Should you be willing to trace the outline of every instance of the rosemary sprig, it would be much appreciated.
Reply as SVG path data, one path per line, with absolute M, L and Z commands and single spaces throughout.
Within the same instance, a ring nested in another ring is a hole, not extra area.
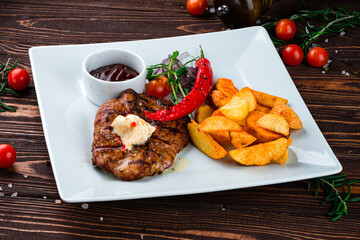
M 13 108 L 4 103 L 1 98 L 1 93 L 5 91 L 15 96 L 16 97 L 22 97 L 20 94 L 10 88 L 8 84 L 7 77 L 10 71 L 14 69 L 17 65 L 17 59 L 11 67 L 9 67 L 11 58 L 8 58 L 5 64 L 1 64 L 0 67 L 0 104 L 3 108 L 2 110 L 0 107 L 0 112 L 11 111 L 15 111 L 17 110 Z
M 171 91 L 172 97 L 172 102 L 177 105 L 178 101 L 177 92 L 179 91 L 184 98 L 188 93 L 190 89 L 183 89 L 180 83 L 180 76 L 187 74 L 187 67 L 186 65 L 198 59 L 196 58 L 191 59 L 187 62 L 181 67 L 176 70 L 172 70 L 172 66 L 180 61 L 176 58 L 180 55 L 178 51 L 174 51 L 171 56 L 170 59 L 170 63 L 167 65 L 162 63 L 154 65 L 147 67 L 147 76 L 146 78 L 150 81 L 155 79 L 159 76 L 164 75 L 166 75 L 168 79 L 168 84 L 172 85 L 171 86 L 172 92 Z M 153 70 L 158 68 L 162 68 L 166 70 L 167 71 L 157 74 L 153 74 Z
M 355 202 L 360 201 L 360 197 L 350 198 L 351 193 L 351 189 L 350 185 L 360 182 L 360 179 L 349 181 L 348 182 L 347 175 L 343 174 L 335 175 L 312 179 L 307 180 L 307 190 L 310 190 L 312 182 L 315 182 L 315 193 L 314 191 L 315 196 L 318 196 L 319 190 L 323 189 L 326 195 L 324 199 L 321 203 L 321 205 L 328 203 L 332 203 L 333 207 L 331 211 L 328 215 L 332 217 L 331 221 L 335 221 L 341 218 L 344 214 L 347 215 L 348 211 L 347 202 Z M 347 192 L 344 198 L 342 197 L 340 193 L 337 189 L 338 187 L 342 187 L 347 186 Z
M 294 21 L 316 18 L 317 17 L 322 17 L 323 20 L 327 22 L 326 24 L 316 27 L 307 22 L 307 24 L 305 27 L 305 33 L 299 36 L 303 41 L 300 45 L 306 54 L 310 43 L 315 40 L 321 36 L 336 33 L 340 33 L 349 27 L 353 27 L 360 26 L 360 12 L 355 11 L 351 12 L 351 13 L 347 11 L 345 7 L 340 8 L 336 7 L 318 10 L 313 11 L 307 10 L 302 10 L 298 13 L 291 16 L 288 18 Z M 285 43 L 285 42 L 276 38 L 274 34 L 274 28 L 279 19 L 275 19 L 275 21 L 269 22 L 262 25 L 269 33 L 274 45 L 280 45 Z

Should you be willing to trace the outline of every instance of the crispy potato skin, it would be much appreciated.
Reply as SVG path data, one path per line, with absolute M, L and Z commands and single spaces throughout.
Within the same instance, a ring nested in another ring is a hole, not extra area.
M 280 105 L 275 106 L 272 108 L 270 113 L 275 114 L 281 115 L 281 116 L 285 117 L 285 118 L 289 124 L 289 127 L 293 129 L 301 129 L 303 126 L 302 122 L 299 117 L 295 112 L 294 110 L 293 110 L 288 106 L 284 104 L 280 104 Z
M 230 97 L 240 91 L 234 86 L 234 85 L 232 80 L 225 78 L 219 78 L 216 83 L 216 89 L 220 91 L 225 95 L 228 97 Z
M 210 136 L 217 142 L 221 145 L 223 146 L 228 145 L 231 143 L 230 135 L 229 131 L 216 131 L 212 132 L 209 132 Z
M 223 158 L 227 155 L 227 151 L 220 145 L 207 133 L 202 132 L 198 131 L 198 124 L 194 121 L 192 120 L 187 126 L 189 133 L 191 139 L 195 146 L 204 153 L 208 156 L 214 159 L 219 159 Z
M 284 117 L 280 115 L 269 113 L 271 114 L 266 114 L 260 118 L 258 119 L 257 123 L 260 127 L 279 133 L 285 136 L 288 136 L 290 128 L 288 123 Z
M 282 164 L 287 160 L 280 159 L 284 154 L 286 150 L 287 146 L 287 139 L 281 138 L 274 141 L 269 142 L 255 145 L 248 147 L 240 149 L 229 151 L 229 154 L 231 158 L 243 165 L 252 166 L 250 165 L 261 166 L 266 165 L 272 163 L 277 163 Z
M 258 119 L 265 115 L 265 113 L 256 111 L 254 111 L 250 113 L 246 119 L 246 122 L 244 127 L 245 131 L 246 131 L 257 138 L 257 141 L 254 143 L 263 143 L 276 140 L 277 139 L 282 137 L 284 136 L 280 134 L 263 128 L 259 126 L 258 125 L 257 123 Z
M 220 108 L 218 109 L 227 117 L 235 121 L 240 121 L 246 118 L 247 115 L 249 111 L 249 102 L 234 95 L 228 103 Z
M 243 129 L 242 128 L 239 124 L 232 120 L 228 118 L 221 116 L 211 116 L 203 121 L 198 127 L 199 131 L 204 132 L 226 131 L 240 131 Z
M 214 110 L 211 106 L 207 105 L 201 105 L 195 112 L 195 121 L 200 124 L 201 123 L 207 118 L 211 116 L 213 114 Z
M 262 92 L 251 89 L 256 98 L 257 102 L 264 106 L 271 108 L 272 108 L 277 105 L 283 104 L 287 104 L 288 102 L 288 100 L 283 98 L 272 95 Z
M 251 144 L 257 140 L 256 137 L 253 136 L 245 131 L 242 131 L 238 132 L 230 132 L 231 143 L 234 147 L 238 148 L 242 148 L 247 146 Z
M 257 103 L 256 107 L 254 111 L 264 112 L 265 113 L 269 113 L 272 109 L 268 107 L 262 105 L 258 103 Z
M 242 99 L 247 101 L 249 104 L 249 112 L 253 111 L 255 110 L 257 105 L 257 101 L 255 96 L 252 91 L 249 87 L 244 87 L 237 93 L 233 96 L 236 96 Z

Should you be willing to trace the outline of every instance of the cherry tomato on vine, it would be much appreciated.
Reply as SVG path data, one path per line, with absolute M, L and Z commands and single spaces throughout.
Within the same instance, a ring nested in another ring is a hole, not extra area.
M 30 77 L 27 71 L 21 68 L 14 68 L 13 71 L 12 69 L 8 75 L 8 82 L 11 88 L 15 90 L 19 91 L 23 90 L 27 88 L 30 82 Z
M 187 9 L 191 15 L 201 15 L 205 13 L 207 6 L 207 0 L 188 0 L 186 5 Z
M 324 48 L 320 47 L 314 47 L 308 52 L 307 56 L 307 60 L 310 65 L 314 67 L 320 67 L 324 66 L 327 62 L 329 58 L 329 54 L 328 53 Z
M 292 39 L 295 36 L 296 32 L 296 26 L 294 22 L 292 20 L 288 19 L 283 19 L 279 20 L 275 27 L 275 33 L 277 37 L 281 40 L 288 40 Z
M 150 81 L 146 86 L 146 94 L 149 95 L 157 97 L 164 97 L 168 96 L 171 92 L 171 86 L 172 85 L 168 84 L 168 79 L 165 77 L 161 76 L 156 79 Z
M 0 168 L 7 168 L 11 166 L 12 166 L 16 159 L 16 153 L 13 147 L 7 144 L 0 144 Z
M 282 54 L 282 58 L 285 63 L 291 66 L 295 66 L 301 63 L 303 59 L 304 55 L 303 51 L 300 46 L 299 46 L 295 44 L 289 44 L 283 49 Z

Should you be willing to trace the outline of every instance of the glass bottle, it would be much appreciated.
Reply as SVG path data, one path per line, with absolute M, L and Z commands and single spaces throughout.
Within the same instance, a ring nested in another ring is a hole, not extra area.
M 256 21 L 265 11 L 271 7 L 273 0 L 213 0 L 214 6 L 217 14 L 227 27 L 232 28 L 237 28 L 249 26 L 254 25 Z

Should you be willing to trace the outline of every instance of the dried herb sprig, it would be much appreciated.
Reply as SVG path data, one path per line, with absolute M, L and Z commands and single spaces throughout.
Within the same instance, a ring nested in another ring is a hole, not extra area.
M 315 193 L 314 191 L 315 196 L 319 196 L 318 195 L 320 188 L 322 188 L 326 195 L 324 199 L 321 203 L 321 205 L 328 203 L 332 203 L 333 207 L 329 214 L 332 218 L 331 221 L 335 221 L 341 218 L 344 214 L 348 215 L 348 208 L 346 202 L 356 202 L 360 201 L 360 197 L 350 198 L 351 194 L 351 189 L 350 185 L 360 182 L 360 179 L 348 181 L 347 175 L 343 174 L 338 174 L 340 175 L 335 175 L 323 177 L 312 179 L 307 180 L 307 189 L 310 190 L 312 181 L 315 183 Z M 347 192 L 344 198 L 342 197 L 340 193 L 337 189 L 339 187 L 344 187 L 345 185 L 347 188 Z
M 306 54 L 308 47 L 310 43 L 322 35 L 337 33 L 344 31 L 348 27 L 353 27 L 360 26 L 360 12 L 354 11 L 350 13 L 346 9 L 346 7 L 338 8 L 340 7 L 334 7 L 318 10 L 313 11 L 307 10 L 302 10 L 298 13 L 291 16 L 288 18 L 294 21 L 316 18 L 317 17 L 322 17 L 323 20 L 327 22 L 326 24 L 316 27 L 307 22 L 307 24 L 305 27 L 305 33 L 299 36 L 304 39 L 300 45 Z M 285 41 L 280 40 L 275 37 L 274 32 L 274 28 L 279 19 L 274 19 L 274 21 L 269 22 L 262 25 L 269 33 L 274 45 L 280 45 L 285 43 Z
M 17 65 L 17 59 L 14 63 L 10 68 L 10 62 L 11 58 L 8 58 L 8 59 L 5 64 L 1 64 L 0 67 L 0 104 L 3 108 L 2 110 L 0 107 L 0 112 L 11 111 L 15 112 L 17 110 L 13 108 L 4 103 L 1 98 L 1 94 L 5 91 L 15 96 L 16 97 L 22 97 L 20 94 L 10 88 L 8 84 L 7 77 L 10 71 L 14 69 Z

